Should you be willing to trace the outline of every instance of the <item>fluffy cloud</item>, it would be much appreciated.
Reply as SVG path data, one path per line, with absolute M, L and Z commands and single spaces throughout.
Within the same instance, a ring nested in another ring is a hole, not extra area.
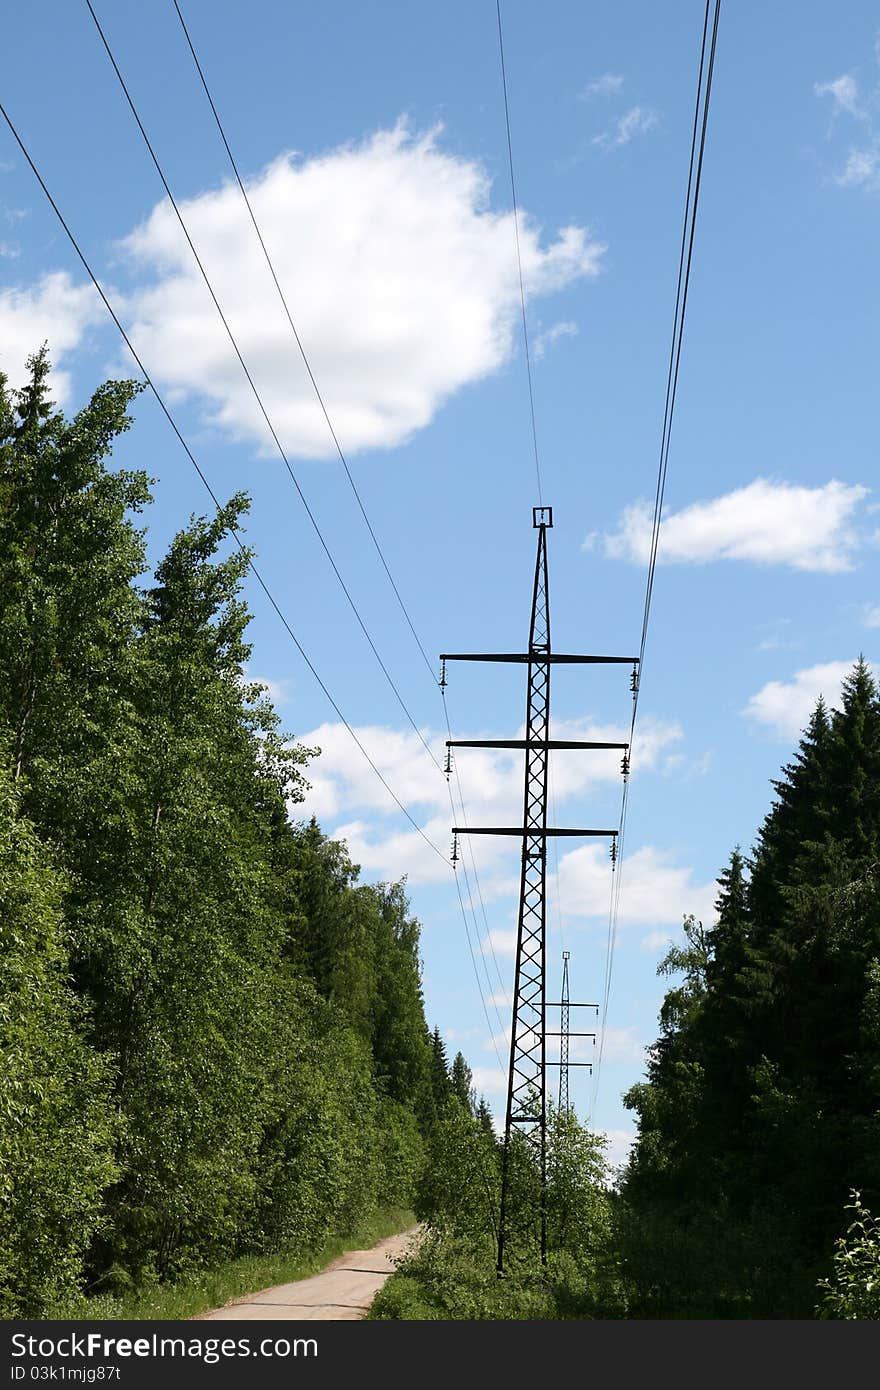
M 250 182 L 249 196 L 337 434 L 346 451 L 399 444 L 426 425 L 451 393 L 497 370 L 514 350 L 519 302 L 512 215 L 489 209 L 490 180 L 481 164 L 442 151 L 437 130 L 415 136 L 403 124 L 305 161 L 284 154 Z M 132 296 L 133 340 L 162 385 L 200 400 L 210 422 L 237 437 L 246 437 L 268 451 L 267 429 L 171 209 L 164 200 L 123 243 L 141 286 Z M 181 203 L 182 213 L 284 446 L 297 455 L 323 457 L 333 453 L 332 441 L 297 350 L 238 189 L 229 184 Z M 603 248 L 580 226 L 567 226 L 547 245 L 527 214 L 520 213 L 519 233 L 526 291 L 537 298 L 599 272 Z
M 713 499 L 694 503 L 677 512 L 668 513 L 662 523 L 657 560 L 700 563 L 721 559 L 739 559 L 761 564 L 784 564 L 799 570 L 830 572 L 852 569 L 852 552 L 860 541 L 849 524 L 858 505 L 868 495 L 869 489 L 832 480 L 823 486 L 813 488 L 759 478 L 748 485 Z M 607 555 L 646 565 L 650 552 L 652 509 L 641 501 L 626 509 L 616 531 L 603 538 Z
M 645 846 L 626 856 L 619 870 L 622 874 L 618 919 L 620 925 L 680 923 L 684 914 L 693 913 L 704 923 L 714 919 L 714 900 L 717 895 L 717 885 L 713 882 L 705 884 L 694 883 L 692 869 L 674 865 L 669 854 L 650 846 Z M 610 902 L 610 880 L 607 845 L 602 842 L 588 844 L 574 850 L 560 859 L 560 892 L 562 909 L 567 918 L 581 917 L 607 919 Z
M 835 661 L 816 665 L 797 672 L 791 681 L 770 681 L 750 698 L 743 712 L 746 716 L 767 727 L 784 739 L 797 738 L 807 724 L 820 694 L 830 706 L 838 705 L 842 681 L 852 670 L 854 661 Z
M 620 1061 L 644 1063 L 646 1044 L 638 1039 L 634 1027 L 616 1028 L 605 1025 L 602 1049 L 603 1062 Z M 577 1055 L 580 1060 L 593 1061 L 598 1058 L 598 1046 L 594 1049 L 587 1049 L 587 1040 L 582 1040 L 582 1046 Z M 574 1042 L 572 1042 L 572 1053 L 574 1056 Z M 595 1057 L 591 1055 L 591 1051 L 595 1051 Z
M 507 1084 L 507 1075 L 502 1067 L 482 1066 L 473 1066 L 472 1071 L 472 1084 L 478 1095 L 484 1095 L 488 1097 L 501 1097 L 506 1096 Z M 503 1134 L 504 1120 L 503 1114 L 499 1121 L 496 1116 L 496 1126 L 500 1125 L 500 1130 Z
M 625 146 L 637 136 L 646 133 L 657 125 L 657 114 L 650 110 L 639 106 L 634 106 L 617 119 L 610 129 L 593 137 L 593 144 L 608 151 Z
M 53 364 L 50 385 L 53 398 L 61 406 L 68 405 L 71 394 L 71 382 L 69 372 L 59 367 L 82 342 L 89 328 L 104 319 L 106 312 L 92 286 L 76 286 L 66 272 L 56 272 L 44 276 L 37 284 L 30 287 L 0 290 L 0 371 L 5 372 L 12 387 L 20 387 L 25 379 L 25 360 L 48 340 Z
M 423 835 L 413 829 L 388 832 L 377 835 L 371 822 L 355 821 L 337 826 L 332 833 L 332 838 L 346 842 L 351 859 L 363 869 L 368 877 L 395 880 L 405 875 L 410 882 L 426 883 L 449 881 L 451 869 L 450 862 L 435 851 L 432 844 L 443 853 L 450 848 L 448 813 L 445 818 L 436 818 L 423 825 Z
M 876 605 L 868 605 L 864 612 L 864 622 L 867 627 L 872 628 L 880 628 L 880 604 Z

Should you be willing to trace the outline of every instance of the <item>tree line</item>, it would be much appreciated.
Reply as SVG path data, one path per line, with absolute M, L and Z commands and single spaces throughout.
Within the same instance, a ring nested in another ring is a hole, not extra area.
M 363 884 L 345 849 L 296 813 L 313 755 L 285 734 L 263 688 L 246 677 L 248 612 L 240 596 L 249 556 L 229 542 L 248 514 L 242 493 L 209 518 L 192 518 L 149 576 L 143 516 L 152 499 L 146 473 L 111 466 L 111 450 L 128 427 L 136 383 L 107 381 L 71 420 L 53 407 L 48 390 L 49 360 L 45 348 L 29 361 L 25 388 L 12 392 L 0 377 L 0 1271 L 0 1317 L 56 1316 L 85 1292 L 117 1294 L 243 1253 L 316 1248 L 329 1234 L 346 1234 L 378 1206 L 408 1208 L 439 1113 L 471 1080 L 462 1056 L 449 1068 L 441 1037 L 425 1023 L 417 923 L 401 883 Z
M 642 1316 L 745 1317 L 806 1317 L 817 1307 L 816 1282 L 826 1278 L 848 1204 L 865 1218 L 880 1207 L 880 698 L 868 665 L 860 659 L 844 682 L 839 709 L 829 710 L 820 698 L 794 756 L 774 785 L 775 797 L 748 858 L 736 847 L 720 877 L 716 921 L 711 927 L 687 918 L 685 945 L 671 950 L 659 969 L 676 980 L 661 1006 L 661 1035 L 650 1052 L 647 1075 L 625 1098 L 638 1117 L 638 1137 L 623 1185 L 626 1249 L 638 1283 Z M 874 1314 L 880 1317 L 880 1243 L 874 1235 Z

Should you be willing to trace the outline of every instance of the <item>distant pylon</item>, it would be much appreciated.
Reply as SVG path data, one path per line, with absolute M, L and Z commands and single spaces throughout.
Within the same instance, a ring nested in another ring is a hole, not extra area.
M 560 1069 L 558 1107 L 561 1113 L 570 1110 L 569 1091 L 569 1034 L 570 1022 L 569 963 L 570 951 L 563 950 L 563 970 L 561 996 L 560 1051 Z

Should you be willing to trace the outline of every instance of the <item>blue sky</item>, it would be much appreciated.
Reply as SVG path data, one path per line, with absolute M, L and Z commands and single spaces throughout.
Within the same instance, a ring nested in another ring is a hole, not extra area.
M 715 879 L 735 843 L 749 847 L 816 695 L 836 701 L 843 670 L 880 650 L 880 513 L 876 486 L 880 185 L 880 19 L 872 3 L 746 3 L 723 9 L 660 555 L 640 704 L 610 1006 L 593 1119 L 622 1157 L 632 1125 L 620 1094 L 641 1075 L 663 989 L 655 966 L 687 911 L 710 921 Z M 425 651 L 516 650 L 527 641 L 536 498 L 494 4 L 211 3 L 180 2 L 340 443 Z M 556 649 L 632 653 L 638 648 L 646 560 L 643 505 L 653 499 L 703 5 L 507 3 L 502 7 L 544 500 L 555 507 L 549 569 Z M 254 498 L 248 533 L 266 579 L 335 700 L 412 817 L 444 854 L 450 849 L 448 793 L 355 624 L 204 290 L 84 4 L 50 3 L 7 16 L 2 99 L 219 495 L 244 487 Z M 442 759 L 443 707 L 373 549 L 270 281 L 170 2 L 94 4 L 298 479 L 371 635 L 424 739 Z M 451 871 L 398 813 L 258 591 L 252 594 L 253 675 L 269 682 L 289 731 L 321 749 L 309 802 L 328 832 L 344 835 L 366 879 L 407 877 L 413 909 L 422 921 L 427 1010 L 501 1113 L 518 871 L 511 845 L 474 840 L 483 904 L 470 924 L 491 1030 L 477 988 Z M 105 375 L 130 373 L 126 355 L 7 130 L 0 131 L 0 367 L 18 382 L 25 355 L 49 338 L 58 400 L 73 410 Z M 605 971 L 610 869 L 605 845 L 565 845 L 551 862 L 548 955 L 555 996 L 563 946 L 571 951 L 572 997 L 598 999 Z M 144 394 L 115 460 L 156 477 L 150 555 L 208 498 L 153 400 Z M 522 669 L 451 666 L 448 708 L 456 737 L 514 737 L 524 717 Z M 627 672 L 574 667 L 554 674 L 556 735 L 611 738 L 630 721 Z M 616 824 L 620 787 L 615 758 L 559 753 L 554 772 L 555 815 L 565 824 Z M 521 771 L 514 757 L 461 751 L 457 762 L 471 824 L 521 815 Z M 571 1094 L 585 1115 L 594 1087 L 577 1073 Z

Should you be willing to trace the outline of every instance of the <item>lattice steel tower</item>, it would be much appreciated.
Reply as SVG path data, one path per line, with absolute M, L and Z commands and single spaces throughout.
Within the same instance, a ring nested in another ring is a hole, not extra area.
M 570 951 L 563 950 L 563 970 L 561 991 L 560 1048 L 560 1069 L 558 1106 L 561 1113 L 570 1110 L 569 1089 L 569 1041 L 570 1019 L 569 963 Z
M 502 1272 L 508 1227 L 513 1147 L 520 1148 L 513 1136 L 521 1134 L 539 1190 L 541 1257 L 546 1260 L 547 1243 L 546 1222 L 547 1146 L 546 1137 L 546 1071 L 549 1064 L 546 1055 L 546 844 L 548 836 L 607 837 L 613 842 L 618 831 L 547 827 L 549 752 L 553 749 L 628 749 L 628 744 L 556 740 L 549 738 L 551 664 L 627 664 L 636 669 L 638 658 L 577 655 L 551 653 L 546 531 L 553 526 L 552 507 L 533 507 L 533 526 L 539 530 L 527 653 L 442 654 L 444 681 L 446 661 L 469 660 L 526 664 L 527 670 L 526 736 L 524 740 L 449 740 L 449 746 L 518 749 L 525 751 L 523 824 L 516 827 L 453 827 L 453 834 L 496 834 L 522 837 L 522 860 L 502 1179 L 497 1268 Z

